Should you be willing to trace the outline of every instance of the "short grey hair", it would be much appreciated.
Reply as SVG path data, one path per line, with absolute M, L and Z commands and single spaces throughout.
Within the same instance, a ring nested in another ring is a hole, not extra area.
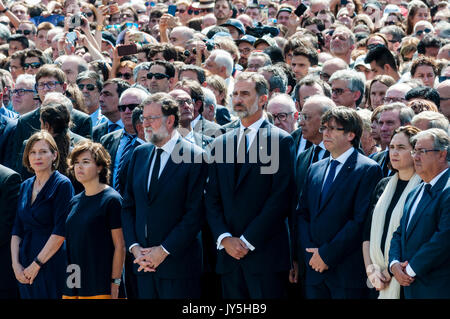
M 420 120 L 425 120 L 429 122 L 429 127 L 427 128 L 438 128 L 442 129 L 447 132 L 448 132 L 449 128 L 449 122 L 447 118 L 442 114 L 437 112 L 429 111 L 424 111 L 414 116 L 411 122 L 411 124 L 415 126 L 417 122 L 422 121 Z
M 80 73 L 88 70 L 89 69 L 89 65 L 84 58 L 81 57 L 77 55 L 70 55 L 66 56 L 62 56 L 61 65 L 68 61 L 70 61 L 78 63 L 78 73 Z
M 204 96 L 204 107 L 212 105 L 214 109 L 214 114 L 216 111 L 216 109 L 217 103 L 215 95 L 211 89 L 204 87 L 202 87 L 202 89 Z
M 119 101 L 119 106 L 122 102 L 124 97 L 129 94 L 132 95 L 136 96 L 140 101 L 140 105 L 149 95 L 150 94 L 146 91 L 140 88 L 136 87 L 129 87 L 131 88 L 127 88 L 120 96 Z
M 46 105 L 52 103 L 59 103 L 65 106 L 71 113 L 73 109 L 73 105 L 71 101 L 68 97 L 63 94 L 59 92 L 50 92 L 45 95 L 44 102 L 43 100 L 42 105 Z
M 447 161 L 450 161 L 450 139 L 448 135 L 444 130 L 437 128 L 433 128 L 422 131 L 410 138 L 410 143 L 414 148 L 416 143 L 419 139 L 431 137 L 433 140 L 433 149 L 447 152 L 446 157 Z
M 412 108 L 408 107 L 403 103 L 399 102 L 395 102 L 393 103 L 392 103 L 381 106 L 380 112 L 380 116 L 383 112 L 390 111 L 398 111 L 399 113 L 399 118 L 401 126 L 404 126 L 410 124 L 412 119 L 415 115 L 414 110 L 413 112 Z
M 249 55 L 248 60 L 253 57 L 260 57 L 264 58 L 264 62 L 263 66 L 267 66 L 272 64 L 272 63 L 271 59 L 269 55 L 263 52 L 254 51 Z
M 88 70 L 89 71 L 84 71 L 78 74 L 77 78 L 76 79 L 76 84 L 79 84 L 81 81 L 86 80 L 92 80 L 95 82 L 98 92 L 99 90 L 100 93 L 103 88 L 103 82 L 99 74 L 96 72 Z
M 336 107 L 336 105 L 334 101 L 330 98 L 322 95 L 317 94 L 307 98 L 304 103 L 304 105 L 307 103 L 316 103 L 320 105 L 322 114 L 326 113 L 329 110 L 335 107 Z
M 36 84 L 35 77 L 36 76 L 29 74 L 22 74 L 17 77 L 15 85 L 18 85 L 19 83 L 23 83 L 29 88 L 34 90 L 35 82 Z
M 233 59 L 230 53 L 224 50 L 220 49 L 216 49 L 210 52 L 212 56 L 214 53 L 214 62 L 220 67 L 225 67 L 226 69 L 226 73 L 228 77 L 231 76 L 233 69 L 234 64 Z
M 280 93 L 285 93 L 287 89 L 288 80 L 286 75 L 284 71 L 278 66 L 274 65 L 268 65 L 258 69 L 258 73 L 262 74 L 262 72 L 267 72 L 272 74 L 272 76 L 270 77 L 268 82 L 270 91 L 274 91 L 273 90 L 278 88 L 280 91 Z
M 345 70 L 339 70 L 334 73 L 329 79 L 329 83 L 331 83 L 335 80 L 342 80 L 347 81 L 347 87 L 350 91 L 354 92 L 358 91 L 362 93 L 359 98 L 356 102 L 356 105 L 359 105 L 364 97 L 365 87 L 365 77 L 363 73 L 353 70 L 347 69 Z
M 137 64 L 135 68 L 133 70 L 133 77 L 135 82 L 137 82 L 138 73 L 142 70 L 146 70 L 149 71 L 152 65 L 152 63 L 150 62 L 144 62 Z
M 235 79 L 235 83 L 239 81 L 250 81 L 255 83 L 255 89 L 258 96 L 267 95 L 269 87 L 268 83 L 264 77 L 264 76 L 258 73 L 252 72 L 242 72 L 237 75 Z
M 0 39 L 7 40 L 11 35 L 11 33 L 8 27 L 2 24 L 0 24 Z
M 361 118 L 363 123 L 363 131 L 371 132 L 372 130 L 371 123 L 372 125 L 371 119 L 372 113 L 370 110 L 366 109 L 360 109 L 356 111 Z
M 284 105 L 288 107 L 289 111 L 294 113 L 297 111 L 295 105 L 295 103 L 291 97 L 291 96 L 285 93 L 274 93 L 271 98 L 268 102 L 267 109 L 269 108 L 270 104 L 277 102 Z

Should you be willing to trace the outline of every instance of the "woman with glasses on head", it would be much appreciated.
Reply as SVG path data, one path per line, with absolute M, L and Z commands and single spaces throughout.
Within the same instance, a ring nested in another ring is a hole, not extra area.
M 70 209 L 65 226 L 68 263 L 78 265 L 82 275 L 79 287 L 73 288 L 66 286 L 64 292 L 63 299 L 118 299 L 125 256 L 125 247 L 121 223 L 121 216 L 122 197 L 109 185 L 111 157 L 101 144 L 90 141 L 85 141 L 76 145 L 71 154 L 69 161 L 70 172 L 84 188 L 83 192 L 75 196 L 70 203 Z
M 410 191 L 421 182 L 420 177 L 415 173 L 414 162 L 411 153 L 413 149 L 409 139 L 421 131 L 413 126 L 405 126 L 397 129 L 394 133 L 389 146 L 389 154 L 391 170 L 395 171 L 394 175 L 383 179 L 379 182 L 372 196 L 372 202 L 373 212 L 367 217 L 366 221 L 362 247 L 367 276 L 371 283 L 379 293 L 378 299 L 398 299 L 402 297 L 401 288 L 396 279 L 392 277 L 388 271 L 389 263 L 389 249 L 393 233 L 399 225 L 402 216 L 406 198 Z
M 24 181 L 21 186 L 16 216 L 12 232 L 11 250 L 13 269 L 19 284 L 20 295 L 22 299 L 60 299 L 65 282 L 66 272 L 66 257 L 64 244 L 65 236 L 64 226 L 69 210 L 69 202 L 72 198 L 74 191 L 70 180 L 56 170 L 60 160 L 57 145 L 51 134 L 46 131 L 39 131 L 30 137 L 26 145 L 23 157 L 23 165 L 35 175 Z

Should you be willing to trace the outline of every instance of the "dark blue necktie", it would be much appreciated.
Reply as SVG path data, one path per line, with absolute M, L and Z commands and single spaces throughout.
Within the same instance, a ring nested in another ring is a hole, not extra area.
M 108 127 L 108 133 L 114 132 L 115 131 L 121 128 L 120 127 L 118 124 L 114 123 L 111 124 L 109 124 Z
M 318 161 L 319 159 L 319 154 L 322 149 L 321 148 L 319 145 L 315 145 L 314 148 L 313 156 L 312 161 L 312 163 L 314 163 Z
M 237 183 L 243 163 L 247 162 L 246 161 L 248 144 L 248 138 L 247 134 L 249 133 L 249 129 L 248 128 L 244 128 L 243 134 L 241 136 L 240 141 L 237 147 L 236 157 L 235 168 L 235 183 Z
M 123 148 L 117 169 L 114 173 L 115 173 L 114 180 L 115 189 L 118 190 L 120 189 L 119 177 L 119 173 L 124 163 L 124 159 L 126 158 L 129 151 L 132 150 L 135 139 L 132 135 L 125 133 L 124 132 L 124 137 L 127 139 Z
M 336 172 L 336 168 L 339 164 L 340 163 L 336 160 L 332 160 L 330 164 L 330 166 L 329 171 L 322 190 L 321 197 L 321 202 L 325 200 L 327 194 L 330 189 L 332 184 L 335 177 Z
M 156 150 L 156 156 L 152 171 L 151 179 L 150 181 L 150 185 L 149 194 L 155 190 L 159 179 L 159 174 L 161 162 L 161 155 L 164 150 L 161 148 L 155 148 Z

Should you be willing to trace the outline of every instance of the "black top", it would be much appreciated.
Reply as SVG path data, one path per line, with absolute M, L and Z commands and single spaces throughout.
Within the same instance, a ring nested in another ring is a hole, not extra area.
M 68 296 L 84 296 L 107 295 L 111 294 L 111 278 L 114 247 L 112 239 L 111 230 L 121 228 L 121 209 L 122 199 L 118 192 L 108 186 L 104 191 L 92 196 L 86 196 L 84 191 L 73 198 L 70 203 L 71 209 L 66 222 L 66 243 L 68 260 L 68 264 L 77 264 L 80 268 L 80 288 L 75 288 L 66 287 L 64 294 Z M 74 282 L 74 271 L 68 272 L 69 282 Z
M 407 185 L 409 181 L 406 181 L 398 179 L 397 185 L 391 201 L 389 206 L 386 212 L 385 221 L 383 228 L 383 232 L 380 244 L 381 250 L 384 252 L 386 238 L 391 217 L 393 210 L 401 196 Z M 363 237 L 363 241 L 370 241 L 370 234 L 373 214 L 373 210 L 366 220 L 365 228 Z M 381 180 L 377 186 L 375 192 L 379 192 L 377 199 L 378 200 L 381 195 L 384 191 L 388 181 L 389 181 L 390 177 Z

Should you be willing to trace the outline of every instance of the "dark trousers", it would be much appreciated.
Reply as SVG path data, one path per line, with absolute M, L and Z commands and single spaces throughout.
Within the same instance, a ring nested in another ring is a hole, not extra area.
M 145 273 L 147 274 L 137 275 L 137 282 L 139 299 L 199 299 L 201 294 L 200 287 L 200 278 L 193 278 L 171 279 L 158 278 L 154 273 Z
M 223 299 L 283 299 L 287 298 L 288 271 L 274 273 L 252 274 L 238 266 L 232 272 L 222 275 L 222 283 Z
M 18 281 L 16 279 L 12 268 L 11 253 L 10 246 L 10 242 L 0 246 L 0 299 L 19 299 Z
M 306 285 L 305 288 L 306 299 L 368 299 L 370 292 L 368 288 L 351 288 L 353 289 L 345 288 L 341 288 L 333 287 L 329 285 L 324 282 L 320 284 L 316 285 Z
M 137 299 L 138 297 L 138 289 L 136 275 L 133 271 L 133 267 L 135 267 L 134 261 L 134 257 L 131 253 L 127 252 L 126 255 L 124 269 L 124 277 L 126 296 L 127 299 Z

